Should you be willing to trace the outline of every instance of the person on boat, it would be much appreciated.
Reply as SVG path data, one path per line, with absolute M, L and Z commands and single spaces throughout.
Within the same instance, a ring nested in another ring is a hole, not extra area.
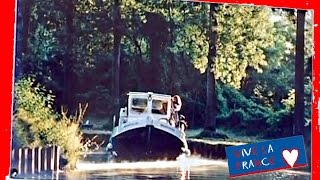
M 171 114 L 170 123 L 172 126 L 177 127 L 182 131 L 184 132 L 186 130 L 187 126 L 186 117 L 179 113 L 180 109 L 181 111 L 182 103 L 181 98 L 177 95 L 176 95 L 172 97 L 172 110 Z
M 163 115 L 167 114 L 167 108 L 168 102 L 164 101 L 163 103 L 162 101 L 162 108 L 160 110 L 161 114 L 165 114 Z
M 166 115 L 167 113 L 167 106 L 168 102 L 167 101 L 159 100 L 154 100 L 153 103 L 152 108 L 152 112 L 158 114 Z
M 180 111 L 182 106 L 182 102 L 180 96 L 176 95 L 175 94 L 172 98 L 172 102 L 173 108 L 176 112 Z
M 175 95 L 171 98 L 172 104 L 171 113 L 170 124 L 175 127 L 177 126 L 179 120 L 179 116 L 178 112 L 181 110 L 182 102 L 180 96 L 176 95 Z

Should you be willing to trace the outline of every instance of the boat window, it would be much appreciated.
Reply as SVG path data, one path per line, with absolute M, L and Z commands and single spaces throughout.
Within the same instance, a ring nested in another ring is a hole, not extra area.
M 148 100 L 144 98 L 134 98 L 133 97 L 132 102 L 131 108 L 133 112 L 138 112 L 140 113 L 147 112 L 147 108 Z
M 152 103 L 152 113 L 159 114 L 161 114 L 166 115 L 167 113 L 167 111 L 168 101 L 162 100 L 153 100 Z

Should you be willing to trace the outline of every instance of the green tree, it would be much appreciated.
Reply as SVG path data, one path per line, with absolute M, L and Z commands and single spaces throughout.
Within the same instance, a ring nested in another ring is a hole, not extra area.
M 207 28 L 209 29 L 208 31 L 209 47 L 208 54 L 207 75 L 207 83 L 206 87 L 207 89 L 206 111 L 207 117 L 205 125 L 205 131 L 208 131 L 212 133 L 215 133 L 216 129 L 216 120 L 217 100 L 216 89 L 215 74 L 215 70 L 214 70 L 217 53 L 217 41 L 218 37 L 217 26 L 217 21 L 216 17 L 218 5 L 213 3 L 209 5 L 209 9 L 208 13 L 209 15 Z

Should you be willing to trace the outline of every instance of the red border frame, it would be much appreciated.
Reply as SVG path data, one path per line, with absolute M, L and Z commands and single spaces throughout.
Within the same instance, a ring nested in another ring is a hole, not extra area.
M 13 58 L 14 36 L 14 30 L 15 8 L 15 0 L 5 0 L 1 1 L 0 10 L 1 15 L 0 16 L 1 29 L 0 38 L 0 55 L 1 59 L 0 72 L 0 80 L 1 84 L 0 101 L 1 102 L 0 107 L 1 111 L 0 115 L 1 119 L 0 132 L 0 178 L 4 180 L 4 177 L 8 175 L 9 171 L 10 157 L 11 135 L 11 118 L 12 86 L 12 80 Z
M 1 31 L 0 36 L 0 56 L 1 58 L 0 73 L 1 90 L 0 94 L 1 110 L 0 118 L 1 116 L 0 131 L 0 176 L 2 179 L 8 174 L 9 168 L 11 136 L 11 125 L 12 89 L 13 75 L 12 71 L 13 67 L 14 33 L 15 7 L 15 0 L 3 0 L 0 4 Z M 317 56 L 314 56 L 313 63 L 313 90 L 312 123 L 312 179 L 316 179 L 320 177 L 320 154 L 314 152 L 320 152 L 320 144 L 315 141 L 320 139 L 320 132 L 318 118 L 318 108 L 320 80 L 320 76 L 318 72 L 320 71 L 320 60 L 317 59 Z M 208 0 L 203 0 L 203 2 L 219 2 L 224 3 L 247 4 L 264 5 L 276 7 L 280 7 L 304 9 L 314 9 L 314 18 L 315 24 L 320 23 L 320 7 L 316 7 L 317 0 L 214 0 L 216 1 Z M 318 26 L 314 27 L 315 52 L 320 53 L 320 31 Z

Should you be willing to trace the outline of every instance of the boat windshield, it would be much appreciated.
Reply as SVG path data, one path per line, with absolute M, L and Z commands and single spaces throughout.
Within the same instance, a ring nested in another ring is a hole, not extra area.
M 147 112 L 147 108 L 148 100 L 145 98 L 133 98 L 132 100 L 131 111 L 134 112 L 139 113 L 143 113 Z
M 155 98 L 152 102 L 152 113 L 157 114 L 166 115 L 167 113 L 167 111 L 168 101 L 162 100 L 156 100 Z

